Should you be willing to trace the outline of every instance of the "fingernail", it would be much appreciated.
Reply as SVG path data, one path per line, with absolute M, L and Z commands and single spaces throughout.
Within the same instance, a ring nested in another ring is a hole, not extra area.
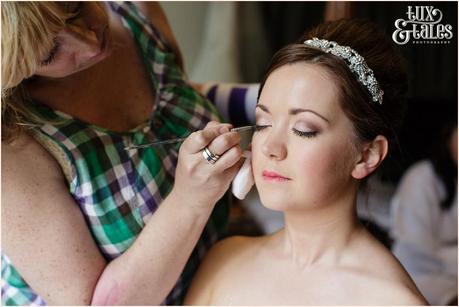
M 220 133 L 226 133 L 230 131 L 230 129 L 229 128 L 225 126 L 226 127 L 221 127 L 219 130 Z

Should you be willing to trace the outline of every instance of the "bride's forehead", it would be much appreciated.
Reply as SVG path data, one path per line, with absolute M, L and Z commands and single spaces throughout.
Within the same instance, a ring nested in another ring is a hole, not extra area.
M 329 85 L 335 81 L 330 72 L 324 67 L 320 65 L 304 62 L 285 65 L 278 68 L 272 72 L 268 79 L 276 79 L 276 83 L 277 82 L 284 80 L 288 82 L 296 81 L 298 83 L 302 81 L 306 83 L 311 84 L 317 85 L 324 84 Z
M 267 80 L 264 87 L 260 98 L 264 101 L 263 97 L 270 98 L 262 103 L 268 105 L 274 103 L 280 107 L 279 102 L 281 99 L 283 105 L 296 104 L 299 108 L 305 104 L 315 104 L 326 105 L 330 103 L 334 104 L 339 95 L 338 88 L 335 80 L 327 70 L 318 65 L 302 63 L 301 64 L 285 65 L 273 71 Z

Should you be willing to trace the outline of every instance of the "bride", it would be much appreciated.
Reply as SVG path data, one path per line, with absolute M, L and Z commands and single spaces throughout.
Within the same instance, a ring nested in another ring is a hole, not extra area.
M 340 20 L 319 25 L 304 36 L 297 43 L 286 46 L 275 55 L 261 84 L 256 114 L 258 129 L 252 140 L 252 167 L 255 183 L 264 207 L 284 212 L 285 227 L 276 233 L 260 237 L 232 237 L 218 243 L 206 257 L 195 278 L 185 300 L 186 305 L 423 305 L 427 304 L 409 276 L 394 256 L 359 224 L 356 214 L 356 197 L 359 187 L 380 165 L 394 146 L 394 128 L 399 124 L 403 94 L 406 90 L 406 78 L 401 60 L 385 36 L 370 22 L 354 20 Z

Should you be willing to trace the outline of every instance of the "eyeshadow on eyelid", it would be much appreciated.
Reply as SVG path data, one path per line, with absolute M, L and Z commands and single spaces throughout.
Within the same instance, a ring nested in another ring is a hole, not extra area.
M 294 127 L 309 129 L 318 129 L 319 127 L 318 125 L 310 123 L 311 122 L 303 121 L 298 121 L 294 123 Z

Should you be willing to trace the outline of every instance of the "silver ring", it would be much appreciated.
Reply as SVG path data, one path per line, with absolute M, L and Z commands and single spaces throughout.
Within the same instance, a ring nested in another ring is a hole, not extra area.
M 212 153 L 206 146 L 202 152 L 202 154 L 206 161 L 211 164 L 215 164 L 221 156 L 217 154 Z
M 204 154 L 207 161 L 211 164 L 213 164 L 217 162 L 220 157 L 220 155 L 212 153 L 207 147 L 204 150 L 203 154 Z

